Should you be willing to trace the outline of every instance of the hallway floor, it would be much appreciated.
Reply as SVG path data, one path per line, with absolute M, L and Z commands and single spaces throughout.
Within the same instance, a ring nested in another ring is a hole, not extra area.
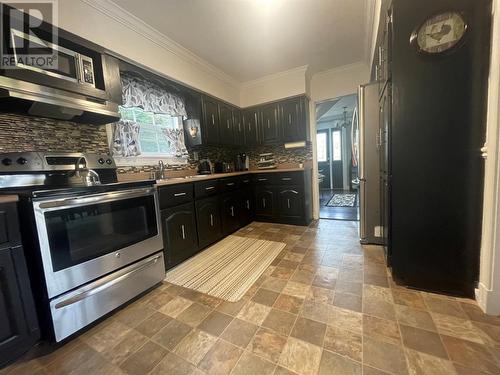
M 166 283 L 52 353 L 32 359 L 28 358 L 0 372 L 1 375 L 28 374 L 210 374 L 341 375 L 358 374 L 373 375 L 396 374 L 500 374 L 500 317 L 485 316 L 473 301 L 408 290 L 394 285 L 385 266 L 382 250 L 374 246 L 359 246 L 356 222 L 321 220 L 308 228 L 255 222 L 239 231 L 237 235 L 286 242 L 287 247 L 239 302 L 231 303 Z
M 359 195 L 356 191 L 352 192 L 346 191 L 346 193 L 357 193 L 356 202 L 354 207 L 334 207 L 326 206 L 331 199 L 335 193 L 341 193 L 345 191 L 341 190 L 336 190 L 327 189 L 323 190 L 320 190 L 320 218 L 323 219 L 344 220 L 351 221 L 355 221 L 359 220 Z

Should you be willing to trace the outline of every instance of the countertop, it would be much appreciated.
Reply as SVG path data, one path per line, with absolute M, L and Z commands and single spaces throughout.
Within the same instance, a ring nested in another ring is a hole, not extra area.
M 171 177 L 164 180 L 157 180 L 157 186 L 161 186 L 200 181 L 215 179 L 252 174 L 272 173 L 289 172 L 299 172 L 309 170 L 310 168 L 307 167 L 303 168 L 281 168 L 265 170 L 252 170 L 239 172 L 219 173 L 207 175 L 194 175 L 183 177 Z
M 20 198 L 16 195 L 0 195 L 0 204 L 4 203 L 8 203 L 17 202 L 19 199 Z

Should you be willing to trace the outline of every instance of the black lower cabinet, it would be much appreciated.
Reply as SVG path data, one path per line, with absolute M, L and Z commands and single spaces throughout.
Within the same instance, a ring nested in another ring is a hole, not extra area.
M 265 187 L 258 187 L 255 191 L 255 203 L 256 207 L 255 210 L 257 219 L 261 218 L 266 219 L 272 218 L 274 216 L 275 194 L 275 189 L 272 187 L 263 186 Z
M 15 204 L 0 205 L 0 316 L 0 368 L 15 360 L 30 349 L 38 340 L 40 336 L 39 328 L 23 249 L 20 245 L 17 224 L 17 214 Z
M 167 269 L 171 268 L 176 265 L 187 259 L 196 253 L 198 249 L 198 238 L 194 203 L 190 203 L 162 210 L 161 215 L 164 242 L 165 260 Z
M 304 194 L 300 187 L 297 186 L 285 187 L 279 189 L 277 194 L 279 203 L 279 216 L 291 219 L 300 219 L 303 215 L 303 206 Z
M 240 228 L 241 199 L 239 196 L 238 192 L 222 195 L 220 198 L 221 216 L 222 230 L 222 234 L 225 236 L 234 232 Z
M 250 223 L 254 220 L 255 214 L 255 201 L 253 191 L 250 187 L 246 189 L 242 190 L 241 200 L 240 215 L 240 226 L 244 226 Z
M 196 216 L 198 236 L 198 243 L 200 249 L 210 245 L 220 239 L 222 235 L 221 228 L 221 224 L 218 199 L 217 196 L 196 201 L 195 203 L 196 211 Z

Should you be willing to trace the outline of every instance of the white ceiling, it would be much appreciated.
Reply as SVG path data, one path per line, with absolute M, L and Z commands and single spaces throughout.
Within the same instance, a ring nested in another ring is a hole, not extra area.
M 335 99 L 320 103 L 316 106 L 316 110 L 317 122 L 328 122 L 337 119 L 343 115 L 344 109 L 346 110 L 349 122 L 353 110 L 357 104 L 357 94 L 345 96 Z
M 245 82 L 308 64 L 311 74 L 317 72 L 365 60 L 367 48 L 367 17 L 366 2 L 371 0 L 149 0 L 145 1 L 131 0 L 113 0 L 117 5 L 224 72 L 239 82 Z

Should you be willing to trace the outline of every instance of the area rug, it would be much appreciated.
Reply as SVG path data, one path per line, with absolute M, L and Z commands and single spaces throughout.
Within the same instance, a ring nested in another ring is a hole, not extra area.
M 330 200 L 326 205 L 326 206 L 331 207 L 354 207 L 356 202 L 356 195 L 358 194 L 352 193 L 338 193 L 333 195 L 333 196 Z
M 232 302 L 235 302 L 242 298 L 247 291 L 269 266 L 286 245 L 285 243 L 242 237 L 231 235 L 166 273 L 165 281 Z

